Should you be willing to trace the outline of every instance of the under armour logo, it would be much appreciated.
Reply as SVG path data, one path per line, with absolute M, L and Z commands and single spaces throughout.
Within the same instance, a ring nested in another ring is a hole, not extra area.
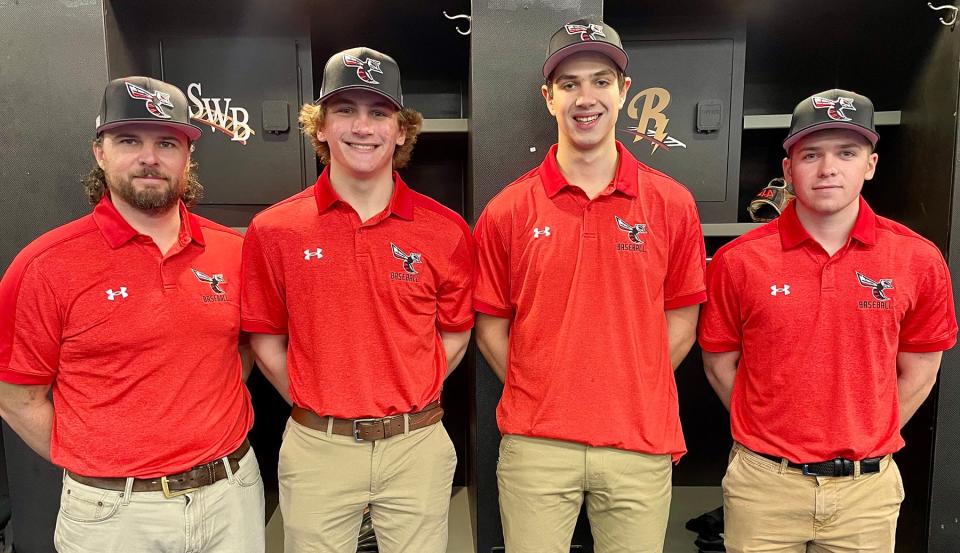
M 539 227 L 534 229 L 533 234 L 534 239 L 538 239 L 540 236 L 544 236 L 548 237 L 551 236 L 550 226 L 545 226 L 542 231 Z
M 116 297 L 126 298 L 128 297 L 127 288 L 125 287 L 120 287 L 118 291 L 114 291 L 113 289 L 106 290 L 107 298 L 110 301 L 114 301 Z
M 774 284 L 770 286 L 772 296 L 776 296 L 778 293 L 782 293 L 784 295 L 790 295 L 790 285 L 785 283 L 783 287 L 779 288 Z
M 319 259 L 323 258 L 322 251 L 321 247 L 316 249 L 316 250 L 312 251 L 308 249 L 304 251 L 304 260 L 309 260 L 313 257 Z

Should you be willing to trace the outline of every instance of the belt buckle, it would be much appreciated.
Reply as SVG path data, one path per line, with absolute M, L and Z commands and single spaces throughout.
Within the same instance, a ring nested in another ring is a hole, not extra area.
M 801 466 L 802 474 L 805 476 L 821 476 L 818 474 L 816 474 L 809 471 L 809 464 L 802 464 Z
M 160 480 L 161 484 L 162 491 L 165 497 L 169 499 L 188 494 L 199 490 L 199 488 L 188 488 L 183 490 L 170 492 L 168 480 L 166 476 L 162 476 Z
M 352 423 L 353 436 L 355 440 L 355 442 L 360 443 L 366 441 L 359 436 L 358 424 L 365 423 L 370 423 L 375 422 L 381 420 L 376 418 L 367 418 L 365 419 L 354 419 Z

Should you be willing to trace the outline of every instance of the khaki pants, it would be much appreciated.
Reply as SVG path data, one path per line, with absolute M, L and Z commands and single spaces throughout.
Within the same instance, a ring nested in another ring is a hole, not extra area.
M 729 553 L 893 553 L 896 528 L 900 505 L 905 496 L 899 469 L 889 456 L 881 461 L 879 472 L 845 477 L 824 477 L 804 476 L 800 470 L 762 457 L 735 443 L 723 483 L 725 526 L 725 547 Z
M 363 510 L 369 506 L 380 553 L 445 553 L 448 539 L 448 515 L 456 456 L 452 443 L 441 423 L 375 442 L 357 442 L 351 437 L 335 435 L 305 427 L 290 419 L 285 430 L 279 461 L 280 508 L 284 519 L 285 553 L 356 553 Z
M 129 492 L 105 490 L 78 483 L 65 474 L 54 540 L 58 553 L 263 553 L 265 548 L 263 484 L 255 455 L 252 449 L 240 460 L 238 470 L 232 474 L 227 463 L 228 478 L 179 497 L 167 498 L 160 492 Z
M 670 505 L 672 464 L 670 455 L 649 455 L 610 448 L 597 448 L 570 442 L 505 434 L 501 441 L 497 471 L 501 517 L 503 525 L 506 553 L 569 553 L 574 528 L 584 498 L 597 553 L 662 553 Z

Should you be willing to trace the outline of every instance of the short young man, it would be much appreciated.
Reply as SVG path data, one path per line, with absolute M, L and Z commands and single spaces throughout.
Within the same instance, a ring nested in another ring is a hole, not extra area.
M 579 20 L 565 25 L 552 37 L 543 69 L 545 106 L 557 121 L 558 140 L 541 165 L 508 186 L 488 204 L 476 225 L 478 276 L 475 298 L 478 346 L 505 387 L 497 412 L 502 437 L 497 474 L 506 549 L 511 553 L 568 553 L 577 516 L 585 499 L 597 552 L 662 552 L 671 495 L 672 464 L 685 452 L 673 371 L 693 345 L 699 304 L 705 300 L 703 239 L 694 200 L 686 189 L 668 177 L 638 162 L 615 138 L 615 124 L 631 82 L 624 74 L 628 59 L 613 28 L 597 20 Z
M 444 379 L 463 357 L 473 322 L 472 297 L 473 247 L 469 229 L 459 215 L 409 188 L 394 170 L 407 164 L 422 121 L 420 114 L 403 106 L 399 69 L 393 58 L 369 48 L 355 48 L 333 55 L 326 64 L 320 97 L 301 111 L 300 121 L 326 168 L 313 186 L 257 215 L 249 228 L 244 247 L 243 286 L 243 328 L 253 334 L 250 340 L 262 370 L 293 407 L 278 460 L 286 552 L 355 553 L 363 511 L 369 505 L 380 552 L 445 553 L 447 541 L 447 519 L 456 454 L 442 424 L 440 398 Z
M 186 549 L 203 553 L 262 553 L 264 549 L 264 496 L 257 461 L 246 437 L 254 418 L 238 354 L 241 236 L 236 232 L 190 213 L 187 209 L 203 192 L 191 168 L 191 148 L 202 132 L 189 122 L 187 98 L 177 87 L 145 76 L 112 80 L 105 89 L 92 150 L 98 164 L 83 181 L 94 212 L 40 236 L 16 257 L 0 284 L 0 414 L 35 452 L 66 470 L 54 542 L 59 553 L 102 552 L 127 553 L 174 553 Z
M 900 431 L 929 393 L 935 381 L 943 351 L 955 345 L 957 329 L 949 270 L 936 246 L 900 224 L 876 215 L 860 195 L 865 182 L 873 178 L 878 162 L 872 102 L 860 94 L 836 89 L 813 95 L 797 105 L 784 146 L 788 156 L 782 162 L 785 181 L 793 185 L 797 197 L 778 218 L 719 249 L 708 269 L 708 297 L 699 334 L 707 377 L 730 412 L 734 446 L 724 480 L 725 542 L 728 552 L 892 552 L 903 488 L 897 466 L 890 456 L 904 445 Z

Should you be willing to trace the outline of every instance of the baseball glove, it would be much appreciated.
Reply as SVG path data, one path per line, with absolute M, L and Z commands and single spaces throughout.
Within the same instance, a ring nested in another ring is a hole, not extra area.
M 755 222 L 768 222 L 778 217 L 787 205 L 795 196 L 792 185 L 785 183 L 784 178 L 774 178 L 758 193 L 748 206 L 748 212 L 751 218 Z

